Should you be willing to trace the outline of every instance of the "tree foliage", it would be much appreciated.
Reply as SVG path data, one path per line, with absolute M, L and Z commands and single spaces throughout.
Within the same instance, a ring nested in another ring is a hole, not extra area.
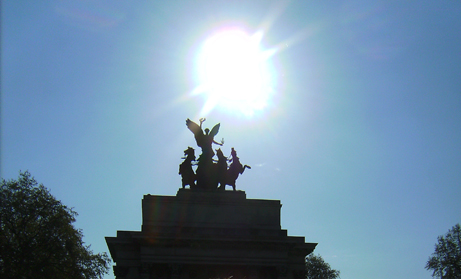
M 460 224 L 457 224 L 451 228 L 445 236 L 438 236 L 438 242 L 435 246 L 435 252 L 431 256 L 426 264 L 426 269 L 433 270 L 433 277 L 439 278 L 452 279 L 461 279 L 461 229 Z
M 75 229 L 72 223 L 76 220 L 77 213 L 57 200 L 50 193 L 42 184 L 38 184 L 28 171 L 20 173 L 18 180 L 1 180 L 0 186 L 0 278 L 102 278 L 104 274 L 108 272 L 110 260 L 106 253 L 95 254 L 82 241 L 83 233 L 79 230 Z
M 311 254 L 306 257 L 306 279 L 334 279 L 339 278 L 340 272 L 331 268 L 329 264 L 325 262 L 321 256 L 319 255 L 318 255 Z

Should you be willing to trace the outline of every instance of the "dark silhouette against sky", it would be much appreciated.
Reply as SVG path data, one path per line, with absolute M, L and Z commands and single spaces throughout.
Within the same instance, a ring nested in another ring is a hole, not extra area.
M 243 162 L 253 168 L 236 181 L 248 198 L 282 200 L 282 227 L 319 245 L 315 250 L 346 279 L 431 278 L 431 272 L 424 268 L 427 258 L 433 251 L 434 239 L 460 221 L 461 173 L 461 2 L 457 1 L 295 1 L 86 1 L 45 1 L 3 1 L 1 39 L 1 176 L 7 179 L 17 177 L 19 170 L 28 170 L 65 204 L 79 213 L 76 225 L 85 232 L 84 240 L 96 251 L 108 251 L 104 239 L 118 230 L 139 230 L 141 222 L 140 200 L 143 195 L 174 195 L 182 185 L 178 170 L 184 150 L 190 145 L 200 151 L 183 121 L 188 118 L 194 121 L 206 116 L 208 124 L 222 123 L 218 135 L 230 145 L 222 149 L 226 157 L 234 146 Z

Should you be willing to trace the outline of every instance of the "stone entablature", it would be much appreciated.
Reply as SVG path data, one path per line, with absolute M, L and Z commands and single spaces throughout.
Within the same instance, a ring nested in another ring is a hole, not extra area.
M 172 196 L 159 196 L 145 195 L 142 203 L 143 213 L 143 225 L 142 230 L 147 231 L 169 227 L 191 229 L 195 228 L 200 229 L 210 228 L 215 229 L 221 228 L 226 229 L 242 229 L 275 230 L 280 231 L 280 211 L 281 205 L 279 200 L 264 200 L 246 199 L 245 191 L 195 191 L 188 189 L 179 189 L 176 197 Z
M 261 200 L 247 199 L 244 191 L 197 191 L 180 188 L 176 196 L 161 196 L 145 195 L 142 202 L 143 222 L 141 231 L 117 231 L 117 237 L 105 237 L 115 264 L 114 269 L 117 279 L 144 278 L 168 278 L 189 279 L 241 277 L 252 278 L 303 278 L 305 266 L 305 257 L 315 249 L 316 243 L 305 243 L 304 237 L 287 236 L 287 231 L 281 229 L 280 222 L 281 203 L 277 200 Z

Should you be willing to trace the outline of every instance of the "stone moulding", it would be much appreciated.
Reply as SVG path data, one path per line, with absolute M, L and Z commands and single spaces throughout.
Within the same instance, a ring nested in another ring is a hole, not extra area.
M 179 278 L 190 279 L 235 277 L 260 278 L 302 278 L 305 267 L 305 257 L 315 249 L 316 243 L 305 243 L 305 237 L 288 236 L 286 230 L 281 230 L 280 217 L 281 204 L 279 200 L 265 200 L 247 199 L 244 191 L 196 191 L 180 188 L 176 196 L 165 196 L 145 195 L 142 201 L 142 231 L 117 231 L 117 237 L 106 237 L 106 241 L 115 264 L 114 269 L 117 279 L 144 278 Z

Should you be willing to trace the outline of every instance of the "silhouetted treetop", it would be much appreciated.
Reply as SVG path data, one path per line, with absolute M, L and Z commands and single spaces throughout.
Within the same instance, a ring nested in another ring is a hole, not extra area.
M 0 184 L 0 278 L 102 278 L 104 274 L 108 272 L 110 260 L 106 253 L 94 254 L 89 247 L 82 242 L 83 233 L 72 225 L 76 219 L 77 213 L 63 204 L 54 197 L 50 193 L 42 184 L 38 185 L 37 181 L 27 172 L 20 172 L 18 180 L 2 180 Z
M 431 256 L 426 264 L 426 269 L 434 271 L 433 272 L 432 276 L 437 278 L 452 279 L 461 279 L 461 229 L 460 224 L 457 224 L 449 230 L 445 236 L 438 236 L 438 242 L 435 246 L 435 252 Z
M 306 279 L 334 279 L 339 278 L 340 272 L 331 268 L 329 264 L 325 262 L 321 256 L 319 255 L 318 255 L 311 254 L 306 257 Z

